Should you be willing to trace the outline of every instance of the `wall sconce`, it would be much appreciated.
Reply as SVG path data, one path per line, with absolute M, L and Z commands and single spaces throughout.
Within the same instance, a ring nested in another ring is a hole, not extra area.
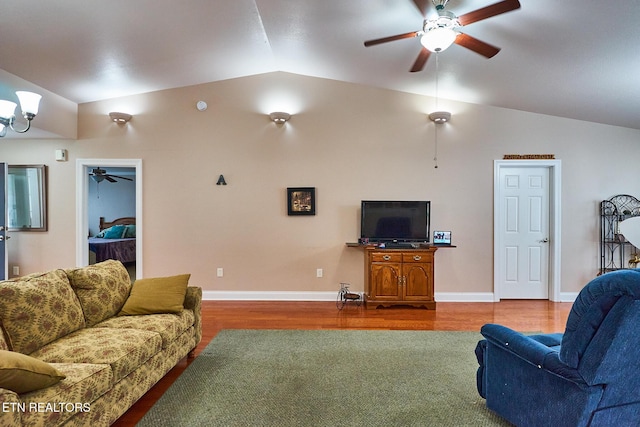
M 126 123 L 131 120 L 132 116 L 132 115 L 126 113 L 116 112 L 111 112 L 110 111 L 109 116 L 113 122 L 120 124 L 122 124 Z
M 442 124 L 447 122 L 451 119 L 451 115 L 452 116 L 450 112 L 442 111 L 437 111 L 429 114 L 429 119 L 436 123 L 437 124 Z
M 451 113 L 446 111 L 437 111 L 429 114 L 429 119 L 433 121 L 436 125 L 434 128 L 435 152 L 434 157 L 434 168 L 438 169 L 438 130 L 436 129 L 440 126 L 436 126 L 448 122 L 451 118 Z
M 14 128 L 16 103 L 6 100 L 0 100 L 0 137 L 4 137 L 7 132 L 7 127 L 18 133 L 25 133 L 30 129 L 31 121 L 38 113 L 39 105 L 42 96 L 33 92 L 21 91 L 17 91 L 16 94 L 19 100 L 23 117 L 27 120 L 27 128 L 20 130 Z
M 271 112 L 269 116 L 272 121 L 277 124 L 283 124 L 289 120 L 291 116 L 289 113 L 283 112 Z

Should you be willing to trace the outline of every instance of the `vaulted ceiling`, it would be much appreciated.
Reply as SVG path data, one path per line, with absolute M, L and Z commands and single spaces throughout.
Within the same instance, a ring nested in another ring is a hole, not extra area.
M 58 0 L 24 4 L 23 0 L 3 0 L 0 16 L 0 68 L 77 103 L 277 71 L 306 75 L 425 95 L 435 95 L 436 61 L 433 54 L 422 72 L 408 72 L 421 48 L 419 38 L 410 38 L 365 48 L 363 41 L 421 29 L 423 17 L 412 0 L 185 0 L 180 2 L 165 0 Z M 520 0 L 520 9 L 465 26 L 462 31 L 502 49 L 490 60 L 456 44 L 438 55 L 438 94 L 442 98 L 640 129 L 640 50 L 636 44 L 640 36 L 640 5 L 636 0 L 594 1 Z M 498 2 L 494 0 L 450 0 L 446 8 L 458 15 Z

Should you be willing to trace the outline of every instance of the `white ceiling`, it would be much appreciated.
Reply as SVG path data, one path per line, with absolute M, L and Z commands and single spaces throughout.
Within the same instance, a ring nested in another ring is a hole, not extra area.
M 184 0 L 180 2 L 165 0 L 67 0 L 45 1 L 3 0 L 0 16 L 0 68 L 77 103 L 264 73 L 281 71 L 428 95 L 435 95 L 435 54 L 420 73 L 408 73 L 421 47 L 417 37 L 366 48 L 363 41 L 421 29 L 423 19 L 412 0 Z M 503 49 L 492 60 L 455 45 L 439 55 L 438 93 L 443 98 L 640 129 L 640 50 L 636 44 L 640 36 L 640 3 L 636 0 L 601 1 L 591 0 L 521 0 L 521 9 L 468 25 L 463 32 Z M 459 15 L 493 3 L 499 0 L 451 0 L 446 8 Z

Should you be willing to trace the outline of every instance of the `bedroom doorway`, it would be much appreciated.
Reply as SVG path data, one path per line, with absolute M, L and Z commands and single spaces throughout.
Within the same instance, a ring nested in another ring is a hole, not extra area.
M 132 281 L 143 277 L 142 257 L 142 159 L 76 159 L 76 171 L 77 207 L 76 212 L 76 265 L 80 267 L 101 261 L 103 257 L 121 259 L 129 271 Z M 116 188 L 123 192 L 122 207 L 115 209 Z M 111 228 L 106 232 L 115 239 L 92 238 L 101 232 Z M 112 232 L 122 230 L 121 236 L 114 236 Z M 130 244 L 133 238 L 135 243 L 135 248 Z

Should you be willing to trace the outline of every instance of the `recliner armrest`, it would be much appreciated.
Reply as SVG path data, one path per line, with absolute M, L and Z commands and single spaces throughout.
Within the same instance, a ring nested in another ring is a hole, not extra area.
M 486 324 L 481 329 L 481 334 L 490 342 L 511 352 L 535 365 L 542 365 L 546 356 L 555 351 L 543 344 L 521 333 L 501 325 L 493 324 Z
M 537 367 L 548 371 L 580 385 L 586 385 L 582 377 L 577 370 L 570 367 L 563 363 L 559 358 L 559 350 L 552 348 L 560 344 L 561 338 L 561 334 L 555 334 L 532 336 L 528 336 L 501 325 L 493 324 L 486 324 L 481 328 L 481 332 L 488 342 L 501 348 Z

